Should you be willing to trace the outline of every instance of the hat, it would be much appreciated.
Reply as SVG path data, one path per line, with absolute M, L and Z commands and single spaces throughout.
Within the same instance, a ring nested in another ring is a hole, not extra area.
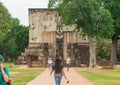
M 0 56 L 0 64 L 1 64 L 3 60 L 3 56 L 1 54 Z

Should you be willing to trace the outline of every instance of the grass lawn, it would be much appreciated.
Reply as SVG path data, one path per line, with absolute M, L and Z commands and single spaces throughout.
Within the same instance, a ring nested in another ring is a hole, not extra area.
M 116 67 L 115 69 L 108 69 L 110 70 L 102 69 L 95 69 L 85 68 L 87 69 L 81 68 L 77 68 L 76 70 L 81 74 L 87 78 L 89 80 L 95 84 L 93 85 L 120 85 L 120 67 Z
M 25 85 L 30 81 L 36 77 L 38 75 L 46 69 L 42 68 L 19 68 L 16 66 L 11 66 L 13 67 L 8 66 L 12 63 L 5 63 L 5 66 L 8 67 L 8 68 L 10 72 L 10 77 L 12 81 L 12 85 Z

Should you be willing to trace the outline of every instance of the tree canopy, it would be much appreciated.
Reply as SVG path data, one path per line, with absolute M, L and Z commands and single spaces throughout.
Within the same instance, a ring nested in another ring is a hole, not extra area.
M 54 7 L 58 9 L 62 18 L 62 22 L 67 25 L 74 24 L 76 26 L 76 30 L 79 31 L 80 31 L 81 28 L 82 30 L 83 33 L 84 31 L 84 35 L 88 35 L 88 36 L 105 38 L 111 38 L 114 33 L 113 24 L 114 20 L 112 18 L 111 14 L 108 10 L 103 7 L 103 2 L 100 0 L 49 0 L 49 8 L 53 8 Z
M 10 31 L 8 29 L 12 28 L 11 27 L 11 16 L 6 7 L 0 2 L 0 34 L 3 32 Z M 1 33 L 1 31 L 2 31 L 2 32 Z
M 4 56 L 5 60 L 8 59 L 13 59 L 17 58 L 20 54 L 21 56 L 21 52 L 25 51 L 24 50 L 28 45 L 28 31 L 29 33 L 28 29 L 29 31 L 28 27 L 25 26 L 20 24 L 20 23 L 19 19 L 11 17 L 11 16 L 6 7 L 1 3 L 0 4 L 0 54 L 2 54 Z
M 112 41 L 112 43 L 111 48 L 112 46 L 111 53 L 111 60 L 115 65 L 117 62 L 117 56 L 116 58 L 117 50 L 117 43 L 119 38 L 120 40 L 120 35 L 119 37 L 120 33 L 120 10 L 119 12 L 120 8 L 120 1 L 118 0 L 103 0 L 104 8 L 108 9 L 110 12 L 112 16 L 112 17 L 114 20 L 113 27 L 114 25 L 113 29 L 114 27 L 114 32 L 115 32 L 111 39 Z
M 0 36 L 0 51 L 3 56 L 7 59 L 10 58 L 10 59 L 14 59 L 18 57 L 20 54 L 21 56 L 21 51 L 22 53 L 27 46 L 28 46 L 28 40 L 29 42 L 28 38 L 29 40 L 28 35 L 28 31 L 29 33 L 28 29 L 29 31 L 28 27 L 21 25 L 20 24 L 18 19 L 16 18 L 12 18 L 12 25 L 11 29 L 2 36 Z
M 113 19 L 114 19 L 114 28 L 115 34 L 118 34 L 119 36 L 120 32 L 120 10 L 119 12 L 120 8 L 120 1 L 118 0 L 103 0 L 104 2 L 104 8 L 108 9 L 109 10 L 111 14 Z

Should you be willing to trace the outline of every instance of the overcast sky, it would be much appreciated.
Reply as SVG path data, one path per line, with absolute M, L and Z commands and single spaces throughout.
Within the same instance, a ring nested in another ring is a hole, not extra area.
M 21 23 L 22 24 L 28 26 L 28 8 L 47 8 L 48 2 L 48 0 L 0 0 L 0 3 L 1 1 L 8 10 L 12 16 L 19 19 Z

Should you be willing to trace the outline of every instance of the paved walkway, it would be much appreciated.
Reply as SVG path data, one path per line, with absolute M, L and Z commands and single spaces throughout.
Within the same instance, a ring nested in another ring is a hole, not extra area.
M 67 81 L 64 77 L 62 78 L 61 85 L 95 85 L 89 81 L 83 77 L 83 76 L 79 74 L 72 68 L 71 67 L 69 71 L 66 71 L 66 67 L 64 70 L 67 78 L 70 82 L 68 84 L 66 83 Z M 51 77 L 49 73 L 50 73 L 50 72 L 47 68 L 46 71 L 45 71 L 41 74 L 39 75 L 34 79 L 27 84 L 28 85 L 55 85 L 54 77 L 54 73 Z

